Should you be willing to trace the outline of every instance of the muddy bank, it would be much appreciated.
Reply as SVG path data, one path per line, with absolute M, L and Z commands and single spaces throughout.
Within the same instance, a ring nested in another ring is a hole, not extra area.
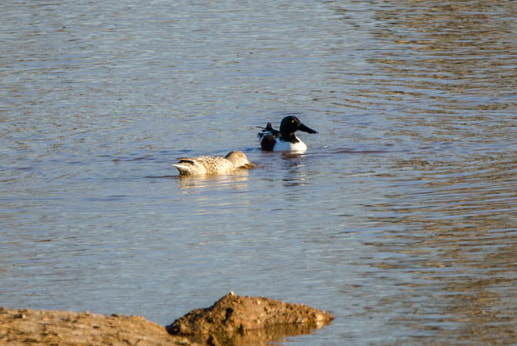
M 0 307 L 0 344 L 5 345 L 115 345 L 182 345 L 189 344 L 187 339 L 169 335 L 164 327 L 138 316 L 122 316 L 114 314 L 109 316 L 84 312 L 55 311 L 51 310 L 11 310 Z
M 307 334 L 330 323 L 334 317 L 327 312 L 309 307 L 301 304 L 291 304 L 271 299 L 260 297 L 243 297 L 231 293 L 224 296 L 209 308 L 193 310 L 166 327 L 170 334 L 175 335 L 186 336 L 197 342 L 215 345 L 248 344 L 258 344 L 280 340 L 287 336 Z
M 78 312 L 46 310 L 14 309 L 0 308 L 0 344 L 19 345 L 108 345 L 204 345 L 208 344 L 215 345 L 264 344 L 271 341 L 281 341 L 287 336 L 306 334 L 331 322 L 334 317 L 327 312 L 299 304 L 290 304 L 262 297 L 243 297 L 231 293 L 221 298 L 212 307 L 194 310 L 165 327 L 149 321 L 139 316 L 103 315 L 86 312 Z

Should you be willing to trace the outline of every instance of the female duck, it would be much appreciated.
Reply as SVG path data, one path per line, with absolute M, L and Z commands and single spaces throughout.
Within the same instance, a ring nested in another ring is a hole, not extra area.
M 262 150 L 267 151 L 278 151 L 298 153 L 303 153 L 307 150 L 307 146 L 294 133 L 299 130 L 310 133 L 316 133 L 318 132 L 306 126 L 295 116 L 287 116 L 282 121 L 280 125 L 280 130 L 273 129 L 271 123 L 268 123 L 266 127 L 258 134 Z
M 254 167 L 254 164 L 250 162 L 245 154 L 240 151 L 232 151 L 224 157 L 214 156 L 203 156 L 192 158 L 179 158 L 177 164 L 173 164 L 179 171 L 180 175 L 187 176 L 215 175 L 218 174 L 230 174 L 240 169 L 242 169 Z

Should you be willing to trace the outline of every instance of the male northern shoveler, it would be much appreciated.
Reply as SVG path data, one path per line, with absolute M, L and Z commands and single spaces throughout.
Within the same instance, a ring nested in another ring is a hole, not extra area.
M 295 116 L 287 116 L 281 121 L 280 130 L 277 130 L 272 127 L 271 123 L 267 123 L 267 125 L 258 135 L 260 141 L 261 149 L 265 151 L 285 151 L 297 153 L 303 153 L 307 150 L 307 146 L 294 134 L 298 130 L 310 133 L 316 133 L 318 132 L 306 126 Z
M 232 151 L 224 157 L 214 156 L 203 156 L 192 158 L 178 158 L 178 163 L 172 165 L 179 170 L 180 175 L 188 175 L 193 176 L 223 174 L 230 174 L 239 169 L 242 169 L 254 167 L 254 164 L 250 162 L 245 154 L 240 151 Z

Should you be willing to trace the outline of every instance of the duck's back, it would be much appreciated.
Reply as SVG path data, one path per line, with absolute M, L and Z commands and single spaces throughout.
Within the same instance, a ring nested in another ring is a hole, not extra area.
M 194 175 L 217 174 L 222 174 L 230 172 L 233 170 L 233 166 L 231 162 L 223 157 L 205 156 L 190 158 L 179 158 L 179 163 L 172 165 L 177 168 L 181 175 Z
M 219 174 L 231 172 L 234 168 L 232 163 L 227 159 L 223 157 L 207 156 L 202 156 L 201 160 L 208 174 Z

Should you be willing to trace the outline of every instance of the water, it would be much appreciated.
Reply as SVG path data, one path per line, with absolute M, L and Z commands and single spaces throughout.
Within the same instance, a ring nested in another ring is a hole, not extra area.
M 28 2 L 11 0 L 0 3 L 0 124 L 0 297 L 2 306 L 138 314 L 164 325 L 194 308 L 205 307 L 229 291 L 304 303 L 334 312 L 336 322 L 314 334 L 285 340 L 290 344 L 344 344 L 449 343 L 481 344 L 489 342 L 514 343 L 517 339 L 517 189 L 517 81 L 516 4 L 511 1 L 397 1 L 320 1 L 202 2 L 178 1 Z M 205 179 L 179 179 L 170 164 L 181 155 L 224 154 L 233 149 L 243 150 L 259 167 L 243 175 Z M 260 152 L 256 138 L 257 126 L 278 122 L 287 114 L 296 114 L 319 135 L 300 134 L 309 147 L 307 155 L 292 157 Z

